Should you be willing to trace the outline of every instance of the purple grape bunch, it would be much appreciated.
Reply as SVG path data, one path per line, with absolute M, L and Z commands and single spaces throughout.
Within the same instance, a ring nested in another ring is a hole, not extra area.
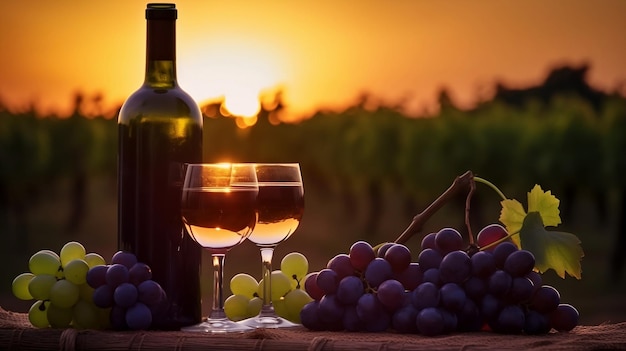
M 134 254 L 126 251 L 118 251 L 112 257 L 111 264 L 92 267 L 87 273 L 86 279 L 88 284 L 94 289 L 93 296 L 93 302 L 98 308 L 111 308 L 109 316 L 112 328 L 118 330 L 145 330 L 150 328 L 158 312 L 166 301 L 166 293 L 158 283 L 152 280 L 152 272 L 149 266 L 144 263 L 139 262 Z
M 417 262 L 412 262 L 411 252 L 404 244 L 386 243 L 376 251 L 366 241 L 357 241 L 351 247 L 348 254 L 339 254 L 332 258 L 324 269 L 309 275 L 305 283 L 305 290 L 314 300 L 303 307 L 300 316 L 303 325 L 312 330 L 383 332 L 391 329 L 401 333 L 419 333 L 428 337 L 456 332 L 487 330 L 509 334 L 546 334 L 552 330 L 569 331 L 578 324 L 579 314 L 573 306 L 561 303 L 559 292 L 553 286 L 543 285 L 541 275 L 534 271 L 535 259 L 531 252 L 519 249 L 511 241 L 503 241 L 490 250 L 484 250 L 468 255 L 461 234 L 453 228 L 445 228 L 436 233 L 430 233 L 423 238 Z

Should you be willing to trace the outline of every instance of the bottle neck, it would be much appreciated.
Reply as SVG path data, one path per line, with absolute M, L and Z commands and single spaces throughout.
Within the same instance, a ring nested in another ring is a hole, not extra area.
M 158 88 L 170 88 L 177 85 L 176 70 L 175 20 L 157 19 L 152 19 L 147 21 L 146 69 L 144 84 Z

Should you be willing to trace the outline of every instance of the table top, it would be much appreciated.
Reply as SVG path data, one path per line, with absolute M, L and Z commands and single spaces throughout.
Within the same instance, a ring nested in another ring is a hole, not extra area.
M 390 332 L 382 333 L 319 332 L 300 327 L 284 329 L 259 329 L 244 333 L 216 335 L 175 331 L 108 331 L 68 329 L 36 329 L 29 325 L 26 314 L 6 311 L 0 308 L 0 349 L 32 350 L 49 349 L 72 350 L 266 350 L 309 350 L 313 351 L 330 350 L 464 350 L 530 350 L 626 350 L 626 322 L 601 324 L 596 326 L 579 326 L 567 333 L 552 332 L 546 335 L 537 336 L 519 335 L 507 335 L 490 332 L 457 333 L 435 337 Z

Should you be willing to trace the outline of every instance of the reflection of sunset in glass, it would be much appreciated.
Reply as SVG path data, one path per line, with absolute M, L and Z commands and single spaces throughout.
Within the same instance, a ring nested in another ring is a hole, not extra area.
M 492 91 L 488 89 L 500 80 L 519 87 L 539 82 L 554 64 L 590 62 L 589 82 L 600 89 L 615 90 L 626 78 L 626 45 L 622 45 L 626 26 L 621 14 L 626 13 L 626 2 L 615 0 L 592 2 L 581 0 L 547 2 L 535 0 L 519 3 L 492 1 L 467 2 L 409 1 L 382 2 L 373 0 L 319 1 L 208 2 L 197 0 L 182 0 L 177 3 L 179 14 L 177 25 L 178 73 L 180 85 L 199 102 L 225 99 L 225 109 L 234 115 L 253 116 L 259 108 L 259 95 L 268 90 L 284 89 L 286 120 L 303 117 L 321 108 L 343 108 L 364 92 L 386 103 L 401 103 L 408 114 L 416 115 L 436 109 L 437 92 L 445 86 L 458 106 L 470 106 Z M 34 103 L 39 112 L 69 114 L 72 96 L 78 90 L 88 94 L 102 93 L 102 103 L 111 111 L 142 83 L 145 40 L 144 3 L 119 0 L 92 3 L 60 0 L 53 2 L 4 1 L 0 5 L 0 31 L 12 34 L 0 36 L 0 102 L 14 108 L 24 108 Z

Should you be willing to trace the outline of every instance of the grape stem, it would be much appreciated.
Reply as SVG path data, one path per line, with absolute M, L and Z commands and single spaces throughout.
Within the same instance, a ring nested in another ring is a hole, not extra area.
M 503 200 L 507 200 L 507 197 L 501 192 L 499 188 L 492 183 L 487 180 L 480 177 L 474 176 L 473 178 L 475 182 L 483 183 L 484 184 L 488 186 L 498 194 L 502 199 Z
M 472 183 L 478 182 L 486 185 L 496 192 L 502 200 L 507 200 L 507 198 L 499 188 L 491 182 L 483 178 L 476 176 L 473 177 L 474 182 Z M 511 233 L 504 237 L 483 247 L 480 248 L 480 251 L 493 247 L 515 235 L 519 234 L 519 232 Z M 466 205 L 466 210 L 470 209 L 469 208 L 469 204 Z M 471 235 L 470 238 L 471 241 Z
M 465 223 L 468 233 L 470 247 L 471 247 L 475 246 L 473 233 L 472 233 L 470 221 L 470 209 L 471 199 L 475 190 L 475 182 L 472 180 L 469 185 L 470 187 L 468 194 L 466 198 L 465 209 Z M 472 178 L 475 179 L 475 177 Z
M 300 289 L 301 287 L 300 282 L 301 284 L 301 279 L 298 279 L 297 275 L 293 273 L 292 278 L 293 279 L 297 282 L 296 289 Z
M 515 235 L 517 235 L 519 234 L 519 230 L 518 232 L 511 233 L 502 238 L 499 239 L 489 244 L 484 246 L 479 249 L 481 251 L 483 251 L 490 248 L 495 246 L 505 241 Z
M 470 233 L 470 242 L 473 242 L 468 217 L 469 219 L 469 201 L 473 192 L 474 184 L 474 175 L 470 170 L 461 175 L 457 176 L 449 188 L 445 191 L 423 211 L 415 216 L 409 225 L 395 241 L 395 243 L 404 244 L 414 235 L 420 232 L 427 220 L 431 218 L 437 211 L 461 191 L 470 188 L 466 202 L 466 213 L 465 217 L 466 224 Z

